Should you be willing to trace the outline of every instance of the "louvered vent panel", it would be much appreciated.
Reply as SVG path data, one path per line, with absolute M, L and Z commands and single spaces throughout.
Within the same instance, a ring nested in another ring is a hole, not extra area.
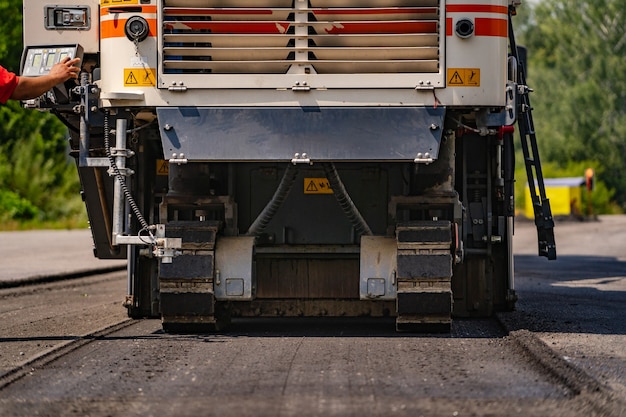
M 399 73 L 437 73 L 439 69 L 440 10 L 438 0 L 309 0 L 308 4 L 299 0 L 264 0 L 261 8 L 258 0 L 163 0 L 162 39 L 163 73 L 168 74 L 180 73 L 197 74 L 209 73 L 222 74 L 280 74 L 289 72 L 294 65 L 317 74 Z

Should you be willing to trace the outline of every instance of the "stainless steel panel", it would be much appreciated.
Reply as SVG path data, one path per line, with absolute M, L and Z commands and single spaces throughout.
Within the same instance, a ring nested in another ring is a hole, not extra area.
M 414 161 L 419 153 L 434 160 L 438 157 L 445 111 L 444 107 L 416 108 L 395 107 L 377 108 L 372 107 L 332 108 L 206 108 L 187 107 L 176 108 L 165 107 L 157 109 L 165 159 L 180 158 L 189 161 L 289 161 L 305 154 L 312 162 L 323 161 Z
M 253 271 L 254 237 L 243 237 L 222 237 L 217 239 L 215 253 L 215 269 L 214 292 L 216 300 L 250 300 L 254 299 L 256 288 Z
M 372 236 L 361 236 L 361 243 L 360 266 L 360 299 L 394 300 L 396 297 L 397 292 L 395 280 L 397 245 L 396 239 L 392 237 Z

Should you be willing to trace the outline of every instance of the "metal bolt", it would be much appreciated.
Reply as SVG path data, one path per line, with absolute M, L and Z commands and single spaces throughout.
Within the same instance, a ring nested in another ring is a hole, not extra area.
M 172 128 L 173 127 L 169 124 L 165 124 L 164 129 L 166 131 L 170 131 Z

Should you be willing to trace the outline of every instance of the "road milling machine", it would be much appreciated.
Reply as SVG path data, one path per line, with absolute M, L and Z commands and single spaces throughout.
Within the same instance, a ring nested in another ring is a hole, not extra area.
M 229 324 L 231 317 L 346 316 L 395 316 L 398 331 L 449 331 L 453 317 L 481 317 L 515 307 L 512 244 L 514 212 L 514 136 L 521 138 L 536 217 L 539 255 L 556 258 L 552 217 L 544 189 L 524 71 L 510 22 L 520 0 L 63 0 L 24 0 L 25 45 L 21 76 L 38 76 L 66 56 L 81 58 L 81 77 L 58 86 L 39 98 L 23 102 L 26 107 L 52 112 L 69 127 L 71 155 L 76 159 L 97 258 L 128 260 L 128 293 L 124 304 L 131 317 L 161 317 L 165 331 L 218 331 Z

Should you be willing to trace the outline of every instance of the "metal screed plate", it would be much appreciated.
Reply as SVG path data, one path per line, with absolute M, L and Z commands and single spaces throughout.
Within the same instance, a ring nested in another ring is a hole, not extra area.
M 166 159 L 184 159 L 188 161 L 289 161 L 305 154 L 310 161 L 414 161 L 425 157 L 432 161 L 438 157 L 445 113 L 445 107 L 364 107 L 250 108 L 169 107 L 157 109 L 163 147 Z

